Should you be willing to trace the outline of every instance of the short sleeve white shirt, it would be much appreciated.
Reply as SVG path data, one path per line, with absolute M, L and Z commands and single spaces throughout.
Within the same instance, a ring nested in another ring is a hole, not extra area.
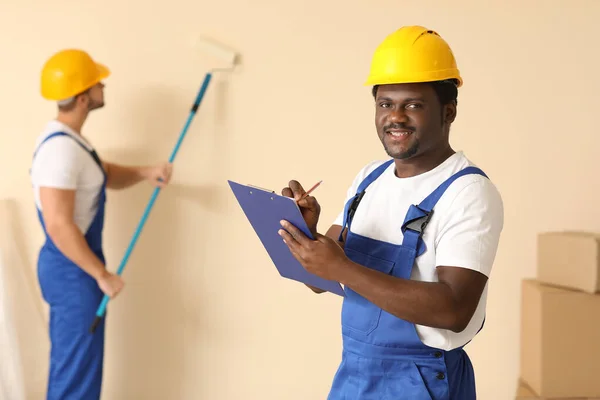
M 423 236 L 427 251 L 416 259 L 410 279 L 431 282 L 437 282 L 436 266 L 452 266 L 471 269 L 490 277 L 503 225 L 504 216 L 503 203 L 499 191 L 489 179 L 478 174 L 468 174 L 457 179 L 450 185 L 437 203 Z M 401 228 L 410 205 L 419 203 L 453 174 L 469 166 L 476 166 L 461 152 L 457 152 L 433 170 L 413 177 L 399 178 L 395 175 L 395 164 L 391 164 L 378 179 L 369 186 L 353 218 L 351 229 L 355 234 L 395 244 L 402 244 L 403 236 Z M 417 332 L 424 345 L 449 350 L 464 345 L 474 337 L 484 321 L 488 288 L 486 284 L 478 306 L 467 328 L 459 334 L 448 330 L 416 325 Z M 356 194 L 358 186 L 366 176 L 386 161 L 374 161 L 362 168 L 347 191 L 346 201 Z M 333 224 L 342 226 L 343 221 L 343 208 Z
M 42 210 L 39 193 L 40 187 L 50 187 L 75 191 L 75 199 L 74 220 L 76 224 L 85 235 L 96 214 L 98 207 L 98 201 L 104 178 L 102 171 L 90 153 L 94 148 L 86 139 L 61 122 L 54 120 L 48 123 L 37 139 L 34 150 L 35 154 L 31 166 L 30 175 L 35 203 L 38 209 Z M 63 132 L 70 136 L 55 136 L 42 143 L 47 137 L 56 132 Z

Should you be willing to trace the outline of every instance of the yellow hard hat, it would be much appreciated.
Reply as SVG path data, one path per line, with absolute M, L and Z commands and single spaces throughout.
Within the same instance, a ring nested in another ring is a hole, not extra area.
M 109 69 L 104 65 L 95 62 L 86 51 L 75 49 L 66 49 L 58 52 L 48 59 L 42 68 L 41 77 L 41 93 L 44 98 L 57 101 L 67 99 L 80 93 L 88 89 L 96 84 L 110 75 Z
M 462 86 L 462 80 L 452 50 L 443 38 L 438 33 L 421 26 L 405 26 L 388 35 L 377 48 L 373 57 L 369 74 L 366 85 L 396 84 L 405 83 L 428 82 L 441 80 L 456 79 L 458 87 Z

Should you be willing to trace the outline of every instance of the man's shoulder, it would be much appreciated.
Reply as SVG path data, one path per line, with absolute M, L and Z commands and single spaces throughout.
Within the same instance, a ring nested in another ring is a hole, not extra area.
M 457 172 L 468 167 L 472 167 L 479 168 L 485 175 L 478 173 L 472 173 L 463 175 L 456 179 L 447 188 L 437 204 L 438 212 L 438 216 L 454 221 L 469 218 L 473 218 L 478 220 L 484 225 L 488 223 L 496 224 L 502 226 L 504 217 L 504 206 L 501 192 L 486 171 L 472 163 L 470 163 L 455 171 Z
M 477 174 L 470 174 L 461 177 L 455 181 L 454 187 L 448 189 L 448 191 L 453 193 L 453 202 L 469 202 L 489 203 L 497 206 L 502 206 L 502 197 L 500 192 L 496 185 L 490 178 Z M 455 205 L 460 207 L 460 203 Z
M 436 187 L 445 187 L 435 207 L 437 218 L 447 222 L 461 220 L 467 218 L 479 219 L 483 222 L 494 221 L 495 224 L 502 224 L 504 212 L 504 207 L 501 194 L 492 178 L 485 169 L 470 160 L 461 152 L 457 152 L 435 175 L 430 177 L 428 193 Z M 459 173 L 463 174 L 452 180 L 449 185 L 443 185 L 447 180 Z M 467 168 L 473 169 L 472 173 L 463 173 Z
M 51 158 L 53 159 L 65 157 L 72 158 L 77 156 L 80 151 L 85 151 L 71 135 L 65 134 L 58 135 L 53 133 L 48 133 L 44 134 L 41 134 L 36 143 L 34 152 L 36 156 L 35 159 L 42 159 Z
M 36 139 L 33 151 L 32 170 L 35 174 L 46 173 L 45 171 L 55 170 L 58 168 L 66 169 L 79 168 L 81 162 L 85 159 L 83 156 L 86 150 L 74 136 L 75 135 L 67 130 L 62 129 L 61 125 L 50 122 L 40 133 Z
M 80 149 L 81 150 L 86 151 L 91 149 L 91 145 L 64 124 L 56 120 L 52 120 L 46 124 L 38 136 L 35 142 L 35 147 L 36 151 L 40 151 L 46 147 L 50 147 L 54 149 L 59 148 L 64 148 L 68 150 Z
M 465 174 L 456 179 L 451 186 L 456 194 L 468 197 L 476 197 L 483 200 L 490 199 L 501 201 L 501 194 L 491 176 L 483 169 L 460 152 L 453 167 L 453 173 L 456 174 L 469 168 L 473 169 L 472 173 Z

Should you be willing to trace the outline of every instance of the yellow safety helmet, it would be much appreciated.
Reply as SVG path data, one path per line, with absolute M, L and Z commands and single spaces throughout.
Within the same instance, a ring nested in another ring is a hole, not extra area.
M 428 82 L 441 80 L 456 79 L 458 87 L 462 86 L 462 80 L 452 50 L 444 39 L 436 32 L 421 26 L 405 26 L 388 35 L 376 49 L 371 64 L 370 72 L 365 85 L 374 85 L 407 83 Z
M 86 51 L 75 49 L 67 49 L 58 52 L 48 59 L 42 68 L 41 77 L 41 94 L 45 99 L 57 101 L 64 100 L 81 93 L 93 86 L 110 75 L 110 71 L 105 65 L 95 62 Z

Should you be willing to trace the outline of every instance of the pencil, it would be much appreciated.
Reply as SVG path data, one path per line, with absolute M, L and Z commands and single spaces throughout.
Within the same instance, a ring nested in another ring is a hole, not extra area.
M 298 201 L 299 201 L 305 198 L 310 195 L 310 193 L 314 191 L 323 181 L 322 180 L 318 182 L 305 193 Z

